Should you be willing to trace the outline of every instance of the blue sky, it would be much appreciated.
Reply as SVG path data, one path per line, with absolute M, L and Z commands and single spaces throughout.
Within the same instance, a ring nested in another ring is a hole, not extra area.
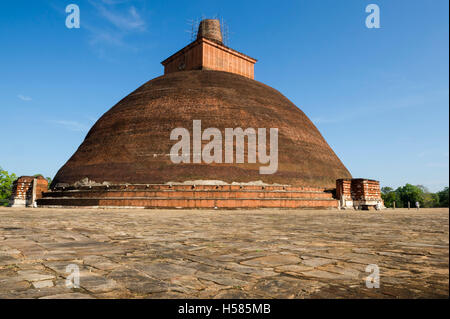
M 380 180 L 383 186 L 400 186 L 406 183 L 421 184 L 435 192 L 448 185 L 449 175 L 449 42 L 448 0 L 375 0 L 219 1 L 131 1 L 109 0 L 85 1 L 32 1 L 18 0 L 0 2 L 0 104 L 2 119 L 0 127 L 1 140 L 0 167 L 18 175 L 41 173 L 52 177 L 80 145 L 89 129 L 99 117 L 122 98 L 147 81 L 162 74 L 161 61 L 190 42 L 188 19 L 220 15 L 230 28 L 229 46 L 258 59 L 254 78 L 279 90 L 310 117 L 354 177 L 366 177 Z M 65 25 L 65 6 L 73 2 L 80 7 L 81 29 L 68 29 Z M 371 3 L 379 5 L 381 12 L 381 29 L 367 29 L 365 7 Z

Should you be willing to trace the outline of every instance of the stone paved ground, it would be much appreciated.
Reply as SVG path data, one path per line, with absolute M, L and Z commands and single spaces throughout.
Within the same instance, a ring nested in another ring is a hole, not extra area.
M 143 210 L 33 209 L 0 208 L 0 298 L 332 298 L 392 298 L 449 297 L 449 209 L 393 210 L 380 212 L 275 210 L 243 211 Z M 367 264 L 378 264 L 380 271 L 380 288 L 369 289 L 365 287 L 366 268 Z M 65 286 L 66 268 L 70 264 L 78 264 L 80 271 L 80 289 L 70 289 Z

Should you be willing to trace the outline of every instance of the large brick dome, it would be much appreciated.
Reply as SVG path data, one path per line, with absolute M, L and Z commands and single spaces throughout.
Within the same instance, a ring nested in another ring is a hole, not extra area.
M 250 78 L 228 72 L 199 70 L 168 73 L 149 81 L 123 99 L 103 115 L 93 126 L 76 152 L 57 173 L 52 184 L 52 188 L 59 183 L 70 184 L 86 178 L 98 183 L 107 182 L 118 184 L 163 184 L 169 182 L 181 182 L 195 180 L 220 180 L 228 183 L 260 181 L 270 184 L 274 183 L 329 188 L 335 188 L 336 179 L 351 178 L 350 174 L 313 124 L 303 112 L 276 90 Z M 192 132 L 193 120 L 201 120 L 202 129 L 213 127 L 220 129 L 223 135 L 225 128 L 278 128 L 278 169 L 276 173 L 262 176 L 259 172 L 260 163 L 226 164 L 185 163 L 175 164 L 171 161 L 169 154 L 175 141 L 169 139 L 173 128 L 182 127 Z

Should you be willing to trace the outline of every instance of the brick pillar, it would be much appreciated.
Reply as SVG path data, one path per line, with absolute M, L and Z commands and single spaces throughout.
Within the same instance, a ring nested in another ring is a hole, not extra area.
M 336 182 L 336 196 L 339 201 L 339 208 L 345 209 L 348 208 L 353 208 L 353 201 L 351 191 L 352 180 L 350 179 L 338 179 Z

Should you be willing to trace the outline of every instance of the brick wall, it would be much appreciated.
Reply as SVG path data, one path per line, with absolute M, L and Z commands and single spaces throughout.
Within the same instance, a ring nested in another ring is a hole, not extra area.
M 32 196 L 32 190 L 34 177 L 26 176 L 21 176 L 15 181 L 14 181 L 12 189 L 11 199 L 16 201 L 16 203 L 21 203 L 26 204 L 26 202 L 30 201 Z
M 193 70 L 212 70 L 223 71 L 238 74 L 249 78 L 254 79 L 254 66 L 256 60 L 230 48 L 226 47 L 219 43 L 205 38 L 200 38 L 195 41 L 162 62 L 164 69 L 164 74 L 175 72 Z
M 376 200 L 381 199 L 380 185 L 378 181 L 363 179 L 353 179 L 351 186 L 351 195 L 354 200 Z
M 223 71 L 238 74 L 249 78 L 254 79 L 254 66 L 255 60 L 244 55 L 238 52 L 220 45 L 211 41 L 203 41 L 202 45 L 203 47 L 203 69 Z
M 164 65 L 164 74 L 182 71 L 195 70 L 201 70 L 203 62 L 202 51 L 202 46 L 200 41 L 195 41 L 177 53 L 161 63 Z
M 342 199 L 342 198 L 346 199 L 351 200 L 351 179 L 338 179 L 336 183 L 336 195 L 337 199 Z
M 36 200 L 42 198 L 42 193 L 48 191 L 48 181 L 44 178 L 42 176 L 38 176 L 36 180 L 36 187 L 35 198 Z
M 338 179 L 336 182 L 336 196 L 339 201 L 342 208 L 357 208 L 361 209 L 372 208 L 379 204 L 383 205 L 381 194 L 379 181 L 357 178 L 359 179 Z
M 30 176 L 21 176 L 13 183 L 12 192 L 10 202 L 10 206 L 16 207 L 17 206 L 22 207 L 29 206 L 33 206 L 36 199 L 42 198 L 42 193 L 48 189 L 48 181 L 41 176 L 36 177 Z
M 44 197 L 36 202 L 41 207 L 77 206 L 98 207 L 118 207 L 129 208 L 133 207 L 160 208 L 256 208 L 299 208 L 334 209 L 338 207 L 338 201 L 334 199 L 332 193 L 322 188 L 304 187 L 294 187 L 286 185 L 232 185 L 228 184 L 224 185 L 154 184 L 145 185 L 141 184 L 129 185 L 113 185 L 56 187 L 51 191 L 44 193 Z

